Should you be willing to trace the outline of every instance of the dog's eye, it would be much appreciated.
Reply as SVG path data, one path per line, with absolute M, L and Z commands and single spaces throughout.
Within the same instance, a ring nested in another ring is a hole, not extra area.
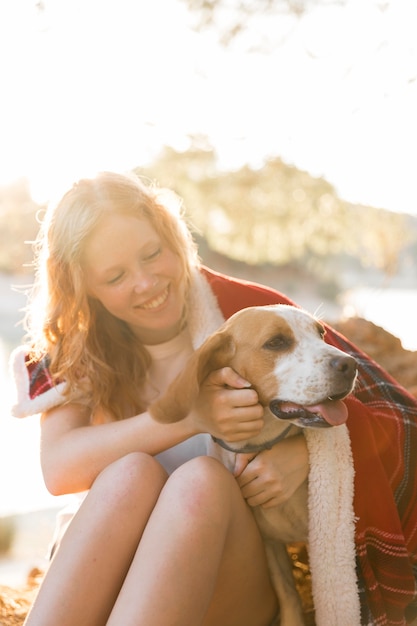
M 282 334 L 278 334 L 266 341 L 263 346 L 265 349 L 275 351 L 283 351 L 287 350 L 291 348 L 293 343 L 293 339 L 286 335 Z

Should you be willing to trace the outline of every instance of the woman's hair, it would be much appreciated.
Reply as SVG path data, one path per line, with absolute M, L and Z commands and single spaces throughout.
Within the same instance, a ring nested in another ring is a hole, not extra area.
M 99 302 L 87 295 L 82 265 L 82 259 L 86 240 L 106 214 L 118 214 L 147 219 L 169 249 L 178 256 L 183 269 L 183 278 L 188 290 L 192 268 L 199 264 L 196 246 L 184 218 L 180 201 L 175 194 L 144 185 L 137 176 L 104 172 L 91 179 L 80 180 L 67 192 L 56 206 L 47 210 L 35 247 L 36 278 L 26 320 L 34 359 L 46 354 L 50 360 L 50 370 L 55 381 L 66 380 L 68 395 L 75 390 L 83 395 L 93 411 L 100 407 L 117 419 L 145 410 L 139 396 L 149 364 L 149 355 L 132 333 L 127 324 L 111 315 Z

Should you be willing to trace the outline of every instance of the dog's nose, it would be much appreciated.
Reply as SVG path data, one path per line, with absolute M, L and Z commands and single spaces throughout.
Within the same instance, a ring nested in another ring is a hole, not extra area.
M 339 356 L 336 356 L 331 359 L 330 364 L 333 369 L 347 377 L 352 377 L 355 375 L 357 368 L 357 362 L 352 356 L 348 355 L 343 355 Z

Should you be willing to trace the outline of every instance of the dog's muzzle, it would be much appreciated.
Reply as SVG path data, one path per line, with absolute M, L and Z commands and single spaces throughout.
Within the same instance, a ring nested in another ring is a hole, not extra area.
M 320 413 L 315 413 L 302 406 L 298 406 L 294 404 L 292 410 L 281 410 L 281 406 L 289 404 L 287 403 L 283 403 L 278 400 L 272 400 L 269 407 L 274 416 L 282 420 L 290 420 L 298 426 L 306 428 L 327 428 L 333 425 L 324 419 Z

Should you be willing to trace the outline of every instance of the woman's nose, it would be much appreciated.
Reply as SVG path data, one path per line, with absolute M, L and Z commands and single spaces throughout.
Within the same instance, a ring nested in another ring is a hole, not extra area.
M 149 290 L 156 286 L 157 280 L 154 275 L 150 272 L 143 268 L 139 268 L 135 274 L 133 284 L 133 289 L 138 293 L 144 292 Z

